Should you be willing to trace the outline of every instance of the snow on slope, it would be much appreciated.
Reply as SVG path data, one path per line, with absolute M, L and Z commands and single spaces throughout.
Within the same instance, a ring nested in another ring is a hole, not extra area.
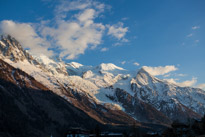
M 185 87 L 180 87 L 178 86 L 152 76 L 143 69 L 134 72 L 128 71 L 113 64 L 109 63 L 107 64 L 103 63 L 98 66 L 85 66 L 76 62 L 66 63 L 49 58 L 43 55 L 36 57 L 34 57 L 35 59 L 28 58 L 27 55 L 19 60 L 15 61 L 11 58 L 0 52 L 0 57 L 5 61 L 13 66 L 22 70 L 26 72 L 32 76 L 37 80 L 59 95 L 64 96 L 62 89 L 68 87 L 72 89 L 76 92 L 85 93 L 89 95 L 96 102 L 103 104 L 112 104 L 118 108 L 123 110 L 122 104 L 110 100 L 106 95 L 113 95 L 116 88 L 122 89 L 129 93 L 132 97 L 136 96 L 140 99 L 154 106 L 160 111 L 161 109 L 161 102 L 167 102 L 170 108 L 177 104 L 181 104 L 201 114 L 205 113 L 205 92 L 200 89 Z M 13 51 L 22 50 L 18 44 L 19 43 L 13 42 L 15 43 L 9 43 Z M 0 44 L 1 48 L 5 49 L 5 42 L 1 41 Z M 19 51 L 23 55 L 27 52 Z M 31 63 L 36 60 L 37 63 Z M 14 56 L 17 58 L 19 56 Z M 108 88 L 110 87 L 114 89 Z
M 68 63 L 67 65 L 74 68 L 75 69 L 79 69 L 77 68 L 83 67 L 83 65 L 79 63 L 75 62 L 70 62 L 72 63 Z
M 109 106 L 113 106 L 106 103 L 111 103 L 116 106 L 114 102 L 102 99 L 107 96 L 104 93 L 103 96 L 97 98 L 94 96 L 100 93 L 101 89 L 111 85 L 121 79 L 121 75 L 114 75 L 106 71 L 125 70 L 119 67 L 118 67 L 111 63 L 107 64 L 102 64 L 96 67 L 90 66 L 84 66 L 81 64 L 74 62 L 69 63 L 65 64 L 64 62 L 51 59 L 44 55 L 37 56 L 33 56 L 32 60 L 29 58 L 24 57 L 25 51 L 22 48 L 19 43 L 12 38 L 8 38 L 4 37 L 4 41 L 8 43 L 11 49 L 5 51 L 11 53 L 9 52 L 15 53 L 17 50 L 23 57 L 19 61 L 18 57 L 19 55 L 14 56 L 1 53 L 1 58 L 6 62 L 10 64 L 16 68 L 18 68 L 24 71 L 30 75 L 56 93 L 61 96 L 64 96 L 64 93 L 62 91 L 62 87 L 65 88 L 69 87 L 70 88 L 77 92 L 89 94 L 92 99 L 99 103 L 105 104 Z M 6 49 L 6 44 L 1 40 L 0 46 Z M 37 63 L 30 63 L 34 61 Z M 68 70 L 70 77 L 67 72 Z M 76 75 L 72 75 L 72 73 L 75 74 Z M 70 72 L 72 72 L 71 74 L 70 76 Z
M 97 67 L 104 71 L 109 71 L 118 69 L 116 70 L 124 70 L 124 69 L 115 65 L 111 63 L 106 63 L 108 64 L 103 63 L 101 64 Z
M 143 69 L 141 69 L 138 73 L 135 79 L 132 80 L 131 85 L 132 83 L 132 88 L 133 90 L 140 99 L 155 106 L 156 109 L 161 110 L 162 106 L 161 107 L 162 102 L 175 102 L 175 104 L 181 104 L 191 109 L 200 114 L 204 114 L 205 110 L 205 91 L 204 91 L 200 89 L 188 87 L 180 87 L 174 84 L 168 82 L 164 80 L 161 80 L 153 76 L 148 73 Z M 171 108 L 173 107 L 173 103 L 170 103 L 169 106 Z
M 55 61 L 44 55 L 39 55 L 41 56 L 33 56 L 38 62 L 50 71 L 55 75 L 66 75 L 64 76 L 68 75 L 66 67 L 64 63 L 65 62 L 60 61 L 56 62 L 58 61 Z

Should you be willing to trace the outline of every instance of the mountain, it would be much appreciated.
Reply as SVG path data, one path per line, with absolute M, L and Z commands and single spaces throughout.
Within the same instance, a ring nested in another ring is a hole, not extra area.
M 205 91 L 202 90 L 197 88 L 185 87 L 180 87 L 174 84 L 172 84 L 163 80 L 161 80 L 152 76 L 142 68 L 138 73 L 136 77 L 133 79 L 131 83 L 132 89 L 136 94 L 137 97 L 147 103 L 151 104 L 158 110 L 173 120 L 177 120 L 178 119 L 182 121 L 186 121 L 189 118 L 199 118 L 204 114 L 205 110 Z
M 205 112 L 205 91 L 197 88 L 185 87 L 181 87 L 163 80 L 157 78 L 151 75 L 143 68 L 136 71 L 129 71 L 110 63 L 103 63 L 98 66 L 86 66 L 76 62 L 66 63 L 59 59 L 54 58 L 50 58 L 44 55 L 37 56 L 33 56 L 22 48 L 19 42 L 10 36 L 1 36 L 0 45 L 0 58 L 9 66 L 24 73 L 38 83 L 40 83 L 44 88 L 50 92 L 45 92 L 56 96 L 65 102 L 65 104 L 73 107 L 74 111 L 80 111 L 79 117 L 86 115 L 86 117 L 91 118 L 93 122 L 99 123 L 103 125 L 111 125 L 115 126 L 124 125 L 131 125 L 134 123 L 139 126 L 144 127 L 149 127 L 154 124 L 168 126 L 175 120 L 185 121 L 190 118 L 200 118 Z M 21 88 L 25 85 L 18 85 L 19 81 L 10 80 L 9 82 Z M 12 76 L 14 72 L 9 70 L 7 75 Z M 32 85 L 30 88 L 38 89 L 38 86 Z M 58 104 L 55 100 L 55 102 L 50 101 L 50 103 Z M 41 93 L 43 89 L 40 89 L 39 94 L 45 94 Z M 43 100 L 49 99 L 46 97 L 41 99 Z M 52 111 L 46 111 L 46 113 L 52 113 Z M 65 112 L 59 112 L 60 115 Z M 6 91 L 10 91 L 9 87 Z M 78 123 L 79 126 L 83 123 Z M 4 80 L 8 79 L 6 76 Z M 36 97 L 34 101 L 38 100 Z M 73 119 L 77 119 L 74 116 Z
M 55 136 L 65 136 L 66 133 L 69 127 L 74 127 L 93 128 L 93 125 L 101 124 L 95 120 L 90 117 L 84 112 L 82 110 L 78 109 L 71 104 L 69 102 L 50 91 L 49 89 L 21 70 L 13 67 L 4 61 L 0 60 L 0 109 L 0 136 L 10 136 L 15 137 L 19 136 L 23 137 L 50 136 L 51 134 Z

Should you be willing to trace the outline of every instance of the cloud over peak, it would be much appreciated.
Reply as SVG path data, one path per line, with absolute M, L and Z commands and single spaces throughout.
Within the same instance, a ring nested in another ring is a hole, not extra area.
M 164 66 L 153 67 L 147 66 L 143 66 L 144 69 L 152 75 L 156 76 L 159 75 L 163 75 L 168 73 L 172 71 L 175 71 L 179 68 L 177 68 L 173 65 L 168 65 L 166 66 L 162 67 Z
M 174 78 L 168 79 L 163 79 L 169 82 L 177 85 L 183 87 L 189 87 L 194 86 L 197 82 L 197 78 L 193 77 L 192 80 L 188 80 L 181 82 L 177 82 L 178 79 L 172 79 Z
M 205 90 L 205 83 L 203 83 L 198 85 L 197 86 L 197 87 Z
M 46 55 L 50 56 L 53 54 L 51 50 L 48 50 L 48 49 L 50 46 L 50 44 L 44 39 L 40 37 L 39 36 L 36 32 L 33 27 L 30 23 L 19 23 L 9 20 L 5 20 L 0 22 L 0 32 L 4 34 L 10 35 L 14 37 L 21 43 L 24 48 L 28 48 L 30 52 L 31 50 L 33 54 L 39 54 L 39 52 L 40 50 L 42 54 L 46 54 Z

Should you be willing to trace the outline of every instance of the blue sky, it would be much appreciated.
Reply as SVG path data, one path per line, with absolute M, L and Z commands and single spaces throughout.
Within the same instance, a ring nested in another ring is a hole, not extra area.
M 100 0 L 96 1 L 92 0 L 61 0 L 57 1 L 51 0 L 0 0 L 0 29 L 1 33 L 11 34 L 19 40 L 25 48 L 30 50 L 33 54 L 37 54 L 41 53 L 50 56 L 61 56 L 67 62 L 75 61 L 85 65 L 97 65 L 101 63 L 113 63 L 126 69 L 134 70 L 146 65 L 150 73 L 164 79 L 184 85 L 205 88 L 205 38 L 205 0 Z

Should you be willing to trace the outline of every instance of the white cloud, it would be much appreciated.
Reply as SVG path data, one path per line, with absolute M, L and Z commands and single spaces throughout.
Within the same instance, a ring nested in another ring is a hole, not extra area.
M 173 76 L 178 77 L 182 77 L 186 76 L 186 74 L 178 73 L 180 74 L 175 73 L 175 74 L 168 73 L 168 74 L 162 76 L 165 77 L 169 77 Z
M 68 59 L 73 59 L 77 57 L 78 55 L 83 54 L 87 48 L 94 48 L 101 43 L 102 34 L 104 29 L 103 25 L 94 23 L 86 24 L 88 22 L 85 22 L 82 26 L 81 23 L 75 22 L 63 22 L 57 25 L 59 26 L 56 28 L 45 28 L 43 33 L 45 36 L 49 36 L 53 38 L 60 49 L 63 50 L 60 55 L 61 57 L 65 57 Z
M 198 41 L 200 40 L 195 40 L 196 43 L 200 42 Z
M 104 11 L 105 8 L 110 8 L 110 6 L 104 4 L 96 1 L 90 0 L 68 0 L 70 1 L 66 0 L 60 0 L 60 2 L 55 8 L 55 15 L 57 20 L 65 19 L 68 15 L 69 12 L 72 11 L 82 11 L 89 8 L 95 9 L 97 14 L 99 14 Z
M 55 40 L 53 41 L 62 52 L 60 54 L 61 57 L 65 57 L 67 59 L 73 59 L 77 58 L 80 54 L 84 54 L 86 49 L 93 49 L 97 47 L 98 45 L 102 43 L 102 38 L 104 33 L 105 27 L 102 23 L 95 23 L 95 18 L 99 17 L 100 15 L 99 14 L 103 12 L 106 7 L 107 6 L 102 3 L 90 0 L 63 1 L 65 0 L 63 0 L 60 5 L 57 6 L 55 10 L 56 18 L 55 17 L 57 24 L 53 27 L 44 27 L 42 34 L 45 37 L 49 36 L 50 37 Z M 71 11 L 75 11 L 75 13 L 70 19 L 66 19 L 68 18 L 68 12 L 70 12 Z M 106 51 L 109 49 L 105 48 L 104 48 L 100 50 L 102 51 Z
M 170 77 L 171 74 L 169 73 L 170 74 L 163 75 L 163 77 Z
M 114 43 L 113 46 L 117 46 L 115 47 L 120 46 L 123 44 L 118 42 L 116 43 Z
M 166 81 L 173 84 L 174 84 L 178 83 L 176 81 L 179 79 L 175 79 L 171 78 L 169 79 L 163 79 Z
M 176 83 L 179 85 L 183 87 L 190 86 L 194 86 L 192 85 L 196 84 L 197 80 L 197 78 L 192 78 L 192 80 L 188 80 L 180 83 Z
M 117 23 L 119 24 L 111 25 L 106 25 L 108 29 L 108 35 L 110 35 L 118 39 L 119 40 L 123 39 L 126 34 L 128 30 L 128 27 L 123 27 L 123 23 L 121 22 Z
M 137 66 L 141 65 L 137 62 L 132 63 L 136 66 Z
M 102 52 L 108 51 L 110 49 L 106 48 L 102 48 L 101 51 Z
M 128 20 L 128 18 L 126 17 L 125 17 L 120 20 L 126 21 L 124 20 Z
M 77 19 L 81 22 L 92 21 L 94 17 L 95 13 L 95 10 L 93 9 L 87 9 L 85 10 L 83 11 L 85 12 L 80 13 L 77 18 L 79 18 Z
M 52 38 L 55 41 L 53 41 L 62 52 L 60 54 L 61 57 L 65 57 L 67 59 L 73 59 L 77 58 L 80 54 L 84 54 L 86 49 L 93 49 L 97 47 L 101 42 L 103 34 L 105 28 L 103 24 L 99 23 L 95 23 L 94 20 L 103 9 L 104 8 L 104 4 L 93 2 L 89 0 L 83 1 L 79 0 L 77 1 L 70 1 L 72 2 L 64 1 L 60 4 L 62 5 L 57 6 L 56 10 L 56 15 L 60 16 L 62 18 L 57 18 L 57 23 L 55 27 L 44 27 L 42 33 L 43 36 L 46 37 L 48 36 Z M 73 15 L 72 19 L 67 20 L 63 18 L 67 17 L 66 13 L 72 10 L 77 10 L 76 14 Z
M 55 15 L 54 19 L 50 20 L 41 20 L 40 23 L 30 24 L 26 23 L 19 23 L 12 21 L 2 21 L 0 26 L 2 33 L 9 34 L 14 37 L 26 48 L 30 48 L 30 52 L 34 54 L 39 53 L 40 50 L 44 54 L 49 55 L 53 55 L 52 51 L 47 49 L 57 49 L 60 56 L 67 59 L 76 59 L 79 55 L 84 54 L 87 49 L 94 49 L 100 44 L 101 44 L 105 29 L 108 29 L 101 23 L 96 23 L 95 19 L 101 16 L 99 15 L 106 9 L 106 5 L 102 3 L 91 0 L 73 0 L 69 1 L 65 0 L 61 0 L 58 4 L 54 9 L 54 13 Z M 109 35 L 115 36 L 123 42 L 129 41 L 124 37 L 128 29 L 127 27 L 123 27 L 123 23 L 120 23 L 116 25 L 109 25 Z M 108 49 L 102 49 L 103 52 Z M 57 50 L 53 50 L 54 54 Z
M 27 23 L 17 23 L 10 20 L 5 20 L 0 22 L 0 29 L 1 33 L 5 34 L 10 35 L 16 39 L 21 43 L 24 48 L 29 48 L 29 51 L 32 51 L 32 53 L 37 55 L 40 54 L 45 54 L 49 56 L 52 55 L 52 51 L 50 51 L 48 50 L 49 46 L 50 46 L 48 42 L 40 37 L 39 36 L 35 31 L 31 24 Z
M 177 85 L 183 87 L 189 87 L 194 86 L 197 82 L 197 78 L 193 77 L 192 80 L 188 80 L 181 82 L 175 82 L 179 79 L 172 79 L 174 78 L 168 79 L 163 79 L 169 82 Z
M 69 11 L 82 10 L 86 9 L 86 8 L 91 6 L 92 5 L 91 2 L 92 1 L 86 0 L 84 2 L 81 0 L 71 1 L 61 0 L 60 3 L 61 4 L 58 4 L 55 8 L 55 13 L 56 19 L 62 19 L 66 18 Z
M 175 71 L 179 68 L 177 68 L 173 65 L 166 65 L 168 66 L 163 66 L 165 67 L 161 66 L 157 67 L 143 66 L 144 69 L 152 75 L 156 76 L 159 75 L 163 75 L 172 71 Z
M 126 62 L 127 61 L 122 61 L 121 63 L 123 66 Z
M 125 38 L 124 39 L 123 37 L 122 42 L 129 42 L 129 40 Z
M 191 33 L 186 36 L 188 37 L 192 37 L 194 35 Z
M 205 90 L 205 83 L 204 83 L 197 85 L 197 87 L 202 89 Z
M 200 26 L 193 26 L 192 29 L 195 30 L 200 28 Z
M 185 74 L 183 74 L 179 73 L 181 74 L 176 74 L 176 76 L 178 76 L 183 77 L 187 75 Z

